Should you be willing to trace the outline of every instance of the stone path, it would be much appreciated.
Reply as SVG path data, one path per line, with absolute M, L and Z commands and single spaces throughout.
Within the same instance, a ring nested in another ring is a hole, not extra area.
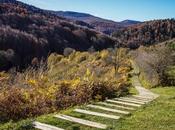
M 126 105 L 134 107 L 140 107 L 142 105 L 138 104 L 137 104 L 126 102 L 113 100 L 109 99 L 111 100 L 107 100 L 107 102 L 116 103 L 117 104 Z
M 61 128 L 60 128 L 50 125 L 38 122 L 34 122 L 33 124 L 35 128 L 43 130 L 65 130 Z
M 108 108 L 96 105 L 87 105 L 87 107 L 95 108 L 96 109 L 100 109 L 106 111 L 117 113 L 124 114 L 129 114 L 129 112 L 115 109 Z
M 147 104 L 158 97 L 160 95 L 155 94 L 148 90 L 142 87 L 142 86 L 139 80 L 138 75 L 139 73 L 138 68 L 133 62 L 134 71 L 133 69 L 132 75 L 133 73 L 132 79 L 132 83 L 133 85 L 139 93 L 138 95 L 135 95 L 117 98 L 111 99 L 109 99 L 103 102 L 99 102 L 95 104 L 91 104 L 87 105 L 84 109 L 74 109 L 73 112 L 76 112 L 85 115 L 101 117 L 109 119 L 117 120 L 124 116 L 124 115 L 132 113 L 133 110 L 135 110 L 144 105 Z M 61 115 L 55 115 L 54 117 L 59 120 L 65 120 L 69 122 L 72 122 L 87 126 L 89 127 L 101 129 L 107 129 L 108 125 L 109 124 L 103 124 L 97 121 L 92 121 L 79 118 L 72 116 L 65 115 L 59 114 Z M 41 130 L 64 130 L 61 128 L 59 128 L 51 125 L 38 122 L 34 122 L 34 127 Z M 104 111 L 105 111 L 111 114 L 109 114 L 105 113 L 100 111 Z M 113 114 L 118 112 L 119 116 Z M 90 107 L 93 110 L 89 110 Z
M 108 118 L 113 119 L 118 119 L 121 117 L 119 116 L 118 116 L 107 114 L 96 112 L 86 110 L 80 109 L 75 109 L 74 111 L 79 113 L 91 115 L 96 116 Z
M 145 102 L 133 100 L 131 99 L 119 99 L 121 98 L 115 100 L 130 102 L 131 103 L 141 104 L 144 105 L 145 103 Z
M 101 104 L 109 107 L 114 107 L 128 110 L 135 110 L 135 108 L 123 106 L 114 104 L 112 104 L 104 102 L 100 102 L 97 104 Z
M 70 116 L 64 115 L 55 115 L 55 117 L 60 119 L 67 120 L 68 121 L 77 123 L 82 124 L 88 126 L 94 127 L 102 129 L 106 129 L 107 127 L 107 125 L 95 122 L 91 121 L 78 118 Z

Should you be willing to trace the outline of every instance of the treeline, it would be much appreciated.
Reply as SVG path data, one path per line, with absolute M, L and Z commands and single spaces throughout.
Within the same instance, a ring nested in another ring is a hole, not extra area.
M 49 53 L 56 52 L 62 54 L 65 48 L 69 47 L 81 51 L 87 50 L 93 46 L 97 50 L 99 50 L 113 46 L 115 43 L 115 41 L 103 35 L 85 28 L 80 28 L 80 27 L 70 23 L 64 19 L 50 14 L 39 12 L 34 12 L 30 10 L 24 6 L 20 4 L 14 3 L 2 3 L 0 6 L 0 43 L 1 57 L 6 60 L 1 60 L 1 62 L 4 63 L 9 60 L 3 57 L 7 57 L 5 52 L 9 49 L 13 51 L 17 58 L 18 63 L 14 65 L 17 65 L 23 68 L 23 67 L 31 63 L 32 59 L 35 58 L 41 59 L 42 57 L 46 58 Z M 9 65 L 13 66 L 13 62 Z M 9 68 L 9 66 L 5 67 L 5 68 Z M 0 67 L 0 68 L 4 68 L 4 67 Z
M 141 45 L 151 45 L 155 43 L 163 42 L 164 41 L 169 40 L 175 37 L 175 20 L 173 19 L 167 19 L 165 20 L 156 20 L 145 22 L 141 24 L 133 25 L 135 26 L 130 26 L 130 27 L 119 30 L 114 33 L 113 34 L 114 37 L 116 37 L 119 43 L 124 44 L 124 46 L 132 48 L 137 48 Z

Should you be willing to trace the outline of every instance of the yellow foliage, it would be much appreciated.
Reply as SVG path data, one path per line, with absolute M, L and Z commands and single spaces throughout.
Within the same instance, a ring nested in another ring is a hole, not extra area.
M 4 72 L 0 72 L 0 81 L 7 80 L 9 79 L 9 75 L 8 74 Z
M 72 83 L 72 87 L 75 87 L 79 85 L 80 83 L 80 78 L 78 78 L 73 80 L 72 79 L 71 85 Z
M 0 72 L 0 77 L 7 77 L 8 75 L 4 72 Z
M 62 84 L 64 84 L 68 86 L 71 86 L 73 88 L 77 87 L 81 82 L 80 78 L 75 78 L 77 79 L 69 80 L 63 80 L 59 83 Z
M 129 70 L 129 68 L 127 67 L 119 67 L 118 72 L 121 73 L 127 73 Z
M 49 80 L 47 76 L 41 75 L 40 79 L 45 82 L 47 82 Z
M 92 81 L 94 77 L 94 73 L 91 73 L 90 69 L 88 67 L 86 71 L 86 72 L 83 78 L 83 80 L 88 81 Z
M 28 92 L 24 91 L 26 92 L 23 92 L 23 94 L 26 100 L 29 100 L 30 96 Z
M 127 80 L 127 76 L 125 75 L 123 75 L 120 80 L 123 82 L 126 82 Z
M 44 89 L 44 93 L 46 94 L 47 98 L 51 99 L 55 99 L 55 95 L 58 88 L 56 85 L 51 85 L 53 86 L 48 87 L 48 89 Z
M 101 58 L 104 59 L 108 57 L 109 53 L 107 50 L 103 50 L 100 54 Z
M 131 62 L 133 61 L 129 60 L 126 60 L 125 59 L 124 64 L 129 65 L 131 66 Z
M 52 53 L 48 58 L 47 63 L 50 68 L 52 66 L 50 65 L 54 65 L 59 62 L 60 62 L 63 57 L 62 55 L 59 55 L 55 53 Z
M 37 81 L 33 79 L 29 79 L 28 82 L 29 85 L 33 86 L 37 86 Z
M 90 76 L 91 74 L 90 70 L 87 68 L 86 72 L 86 76 Z
M 54 54 L 50 55 L 47 61 L 47 70 L 27 70 L 24 74 L 18 75 L 20 76 L 15 79 L 19 80 L 13 86 L 20 86 L 26 83 L 30 86 L 29 89 L 25 89 L 22 87 L 17 87 L 17 89 L 4 90 L 0 92 L 0 99 L 2 106 L 7 106 L 2 114 L 7 113 L 4 117 L 9 116 L 8 119 L 16 116 L 12 116 L 14 109 L 9 114 L 8 110 L 10 103 L 16 101 L 12 108 L 20 108 L 21 109 L 16 109 L 19 113 L 19 118 L 23 113 L 25 118 L 29 116 L 34 116 L 46 113 L 55 111 L 57 109 L 63 109 L 73 105 L 86 103 L 92 99 L 98 100 L 99 101 L 103 100 L 107 97 L 112 98 L 111 95 L 118 94 L 117 96 L 123 94 L 122 87 L 127 87 L 126 82 L 127 84 L 128 76 L 127 74 L 129 69 L 130 61 L 124 57 L 123 60 L 120 60 L 119 74 L 115 74 L 114 64 L 107 64 L 108 59 L 110 52 L 106 50 L 93 53 L 83 52 L 76 52 L 72 53 L 69 57 L 65 57 L 60 55 Z M 0 77 L 8 77 L 5 72 L 0 73 Z M 29 108 L 29 113 L 25 113 L 24 112 L 24 108 Z M 21 95 L 24 100 L 21 101 Z M 4 85 L 1 81 L 0 84 Z M 15 97 L 13 98 L 7 98 L 9 97 Z

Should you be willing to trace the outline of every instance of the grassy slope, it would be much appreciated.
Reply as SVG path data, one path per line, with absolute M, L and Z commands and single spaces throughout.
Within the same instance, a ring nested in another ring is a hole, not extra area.
M 81 118 L 99 122 L 100 123 L 104 123 L 109 125 L 108 129 L 125 130 L 174 130 L 175 128 L 174 121 L 175 123 L 175 110 L 174 112 L 175 104 L 175 87 L 169 87 L 165 88 L 156 88 L 151 90 L 154 92 L 160 94 L 160 96 L 158 99 L 147 106 L 143 107 L 136 111 L 132 113 L 132 115 L 125 116 L 125 117 L 121 119 L 116 121 L 104 118 L 92 116 L 84 116 L 84 115 L 73 112 L 72 113 L 73 108 L 65 111 L 62 111 L 62 113 L 70 115 L 77 117 L 81 117 Z M 66 121 L 61 121 L 52 117 L 54 116 L 52 114 L 50 115 L 44 115 L 37 118 L 37 120 L 43 122 L 57 126 L 64 128 L 68 130 L 77 130 L 81 129 L 86 130 L 92 130 L 92 128 L 77 124 Z M 16 123 L 11 122 L 4 124 L 0 124 L 0 130 L 35 130 L 31 127 L 31 123 L 33 119 L 30 119 L 26 120 L 20 121 Z M 135 88 L 131 88 L 130 93 L 136 94 Z M 88 109 L 83 106 L 79 107 L 80 108 L 81 108 Z M 105 111 L 99 110 L 97 111 L 101 112 Z M 92 110 L 94 109 L 89 109 Z
M 157 100 L 153 102 L 147 107 L 141 109 L 137 111 L 131 116 L 128 118 L 124 119 L 120 121 L 116 124 L 116 129 L 121 130 L 174 130 L 175 128 L 175 87 L 168 87 L 166 88 L 156 88 L 151 90 L 154 92 L 160 94 L 160 96 Z
M 174 111 L 175 105 L 175 87 L 168 87 L 164 88 L 155 88 L 151 90 L 154 92 L 160 94 L 160 97 L 147 106 L 140 109 L 136 111 L 130 116 L 124 118 L 118 121 L 114 121 L 103 118 L 88 116 L 83 116 L 80 114 L 74 112 L 70 112 L 73 110 L 72 109 L 62 112 L 64 113 L 78 117 L 91 120 L 94 121 L 110 124 L 110 125 L 109 129 L 124 130 L 174 130 L 175 128 L 175 109 Z M 68 129 L 68 130 L 77 129 L 84 129 L 88 130 L 93 128 L 83 126 L 78 124 L 72 123 L 65 121 L 61 121 L 56 119 L 51 116 L 53 115 L 48 115 L 37 118 L 37 120 L 51 124 Z M 19 130 L 21 127 L 21 130 L 25 130 L 25 128 L 32 130 L 34 129 L 30 129 L 30 125 L 26 125 L 26 124 L 30 124 L 30 120 L 26 120 L 28 121 L 24 121 L 17 123 L 9 123 L 4 125 L 0 125 L 0 130 L 11 130 L 13 127 L 13 130 Z

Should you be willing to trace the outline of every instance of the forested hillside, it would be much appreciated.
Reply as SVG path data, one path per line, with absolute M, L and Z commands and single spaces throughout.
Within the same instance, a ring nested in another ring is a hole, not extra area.
M 167 19 L 163 20 L 156 20 L 150 21 L 140 24 L 135 25 L 115 32 L 113 35 L 117 39 L 119 43 L 124 44 L 124 46 L 132 48 L 137 48 L 141 45 L 150 45 L 168 40 L 169 40 L 175 37 L 175 20 L 173 19 Z
M 1 65 L 0 69 L 3 68 L 8 68 L 14 65 L 27 66 L 25 65 L 30 64 L 31 60 L 35 57 L 39 59 L 43 57 L 47 57 L 48 54 L 53 52 L 62 53 L 64 49 L 68 47 L 73 48 L 77 50 L 83 51 L 88 49 L 93 46 L 97 50 L 113 46 L 115 42 L 111 39 L 101 34 L 75 25 L 64 19 L 37 8 L 18 2 L 14 0 L 11 1 L 7 0 L 2 0 L 0 6 L 0 57 Z M 8 54 L 10 48 L 12 53 Z

